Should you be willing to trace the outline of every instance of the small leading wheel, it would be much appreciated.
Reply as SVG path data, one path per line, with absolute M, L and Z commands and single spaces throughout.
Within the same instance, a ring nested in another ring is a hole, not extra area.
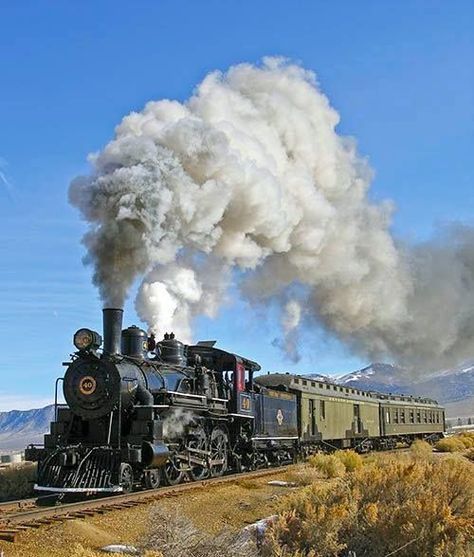
M 159 487 L 161 478 L 160 469 L 151 469 L 149 470 L 145 470 L 144 475 L 144 486 L 148 489 L 155 489 Z
M 184 478 L 184 473 L 181 469 L 180 462 L 176 454 L 172 454 L 168 460 L 163 468 L 163 478 L 166 484 L 171 486 L 176 485 L 182 482 Z
M 128 493 L 132 491 L 133 487 L 133 471 L 131 465 L 127 463 L 121 463 L 119 473 L 119 483 L 122 488 L 124 493 Z
M 228 455 L 228 445 L 227 436 L 223 430 L 219 428 L 214 428 L 211 434 L 210 444 L 211 476 L 215 477 L 223 475 L 227 469 Z

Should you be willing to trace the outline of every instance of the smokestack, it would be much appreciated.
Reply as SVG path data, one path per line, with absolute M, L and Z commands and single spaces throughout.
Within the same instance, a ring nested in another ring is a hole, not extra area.
M 103 336 L 104 340 L 103 349 L 103 355 L 109 355 L 120 354 L 121 337 L 123 314 L 123 309 L 113 308 L 103 308 Z

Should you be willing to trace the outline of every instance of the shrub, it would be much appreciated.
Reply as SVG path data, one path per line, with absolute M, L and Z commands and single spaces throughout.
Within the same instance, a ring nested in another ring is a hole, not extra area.
M 439 441 L 435 446 L 439 451 L 446 452 L 460 452 L 474 447 L 474 432 L 463 432 L 458 434 L 448 437 Z
M 315 454 L 309 457 L 308 460 L 308 464 L 312 467 L 319 471 L 323 477 L 328 478 L 334 478 L 343 476 L 345 473 L 345 467 L 341 460 L 334 455 Z
M 36 474 L 36 465 L 25 465 L 21 466 L 13 466 L 0 471 L 0 501 L 6 501 L 24 498 L 33 496 L 33 487 Z
M 458 452 L 464 450 L 464 445 L 457 436 L 451 436 L 453 437 L 448 437 L 437 442 L 435 446 L 436 449 L 441 452 Z
M 361 467 L 337 482 L 314 484 L 289 495 L 282 504 L 278 518 L 268 529 L 263 549 L 265 556 L 335 557 L 349 551 L 368 557 L 378 557 L 396 552 L 397 557 L 431 557 L 435 556 L 466 557 L 474 554 L 474 478 L 471 464 L 465 460 L 453 459 L 421 460 L 392 458 Z
M 466 449 L 469 449 L 474 447 L 474 433 L 472 432 L 462 432 L 464 433 L 460 433 L 457 437 L 459 439 Z
M 432 455 L 432 446 L 428 442 L 421 440 L 415 440 L 410 447 L 410 451 L 412 456 L 418 459 L 422 459 L 427 458 Z
M 363 463 L 363 459 L 362 459 L 361 455 L 352 450 L 339 450 L 334 453 L 334 456 L 340 460 L 343 464 L 345 468 L 346 472 L 351 472 L 362 467 Z

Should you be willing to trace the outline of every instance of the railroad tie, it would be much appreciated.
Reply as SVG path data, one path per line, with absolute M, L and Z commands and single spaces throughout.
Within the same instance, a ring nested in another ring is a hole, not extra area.
M 93 516 L 97 513 L 95 511 L 91 510 L 84 510 L 80 511 L 77 511 L 68 515 L 74 518 L 84 518 L 89 516 Z
M 12 530 L 14 529 L 10 530 L 0 530 L 0 540 L 12 542 L 14 543 L 16 535 L 20 532 L 17 530 Z

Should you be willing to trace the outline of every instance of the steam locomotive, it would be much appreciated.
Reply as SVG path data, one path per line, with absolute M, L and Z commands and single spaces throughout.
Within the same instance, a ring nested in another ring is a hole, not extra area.
M 138 487 L 155 488 L 161 484 L 174 485 L 186 480 L 200 480 L 221 475 L 230 470 L 238 472 L 273 465 L 293 462 L 298 456 L 318 450 L 351 447 L 361 451 L 391 448 L 399 441 L 410 442 L 417 438 L 435 440 L 444 434 L 444 409 L 430 399 L 386 395 L 352 389 L 291 374 L 271 374 L 254 377 L 260 366 L 247 358 L 216 348 L 213 340 L 186 346 L 169 333 L 158 343 L 135 325 L 122 331 L 123 310 L 119 309 L 103 309 L 103 340 L 97 332 L 80 328 L 73 337 L 76 351 L 72 356 L 62 380 L 66 405 L 55 404 L 55 418 L 42 446 L 31 445 L 26 449 L 25 459 L 38 462 L 36 491 L 58 494 L 88 494 L 126 492 Z
M 296 397 L 290 393 L 259 387 L 254 382 L 254 373 L 261 369 L 257 363 L 238 355 L 216 348 L 213 342 L 201 342 L 193 346 L 185 346 L 170 333 L 154 346 L 154 340 L 138 327 L 133 326 L 122 331 L 122 309 L 103 309 L 103 350 L 99 352 L 102 340 L 99 334 L 88 329 L 79 329 L 74 336 L 74 344 L 77 350 L 67 368 L 63 382 L 63 391 L 67 406 L 57 405 L 55 420 L 44 440 L 44 447 L 31 446 L 26 449 L 26 459 L 39 462 L 36 490 L 59 493 L 91 493 L 129 491 L 139 484 L 153 489 L 163 482 L 172 486 L 187 478 L 201 480 L 209 476 L 220 476 L 230 469 L 240 471 L 273 462 L 289 462 L 295 457 L 297 448 Z

